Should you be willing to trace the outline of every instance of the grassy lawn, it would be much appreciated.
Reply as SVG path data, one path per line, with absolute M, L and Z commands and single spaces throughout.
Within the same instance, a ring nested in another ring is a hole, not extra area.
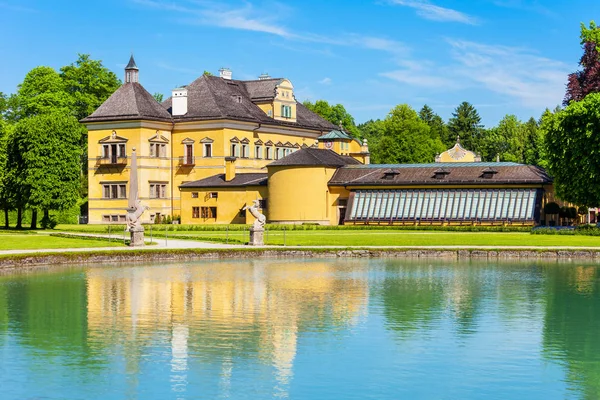
M 600 237 L 588 236 L 542 235 L 533 235 L 529 233 L 511 232 L 468 232 L 402 231 L 389 230 L 333 230 L 285 231 L 285 244 L 291 246 L 301 245 L 306 246 L 332 245 L 337 246 L 514 246 L 523 246 L 600 247 Z M 177 238 L 193 240 L 234 244 L 240 244 L 248 241 L 248 226 L 245 231 L 191 231 L 185 230 L 168 232 L 168 238 Z M 55 230 L 84 232 L 91 233 L 106 233 L 106 225 L 58 225 Z M 271 245 L 284 245 L 284 232 L 280 230 L 272 230 L 265 234 L 265 243 Z M 165 233 L 163 225 L 156 225 L 151 229 L 154 240 L 164 240 Z M 123 226 L 112 226 L 112 233 L 118 235 L 123 230 Z M 146 240 L 150 239 L 150 229 L 146 226 Z
M 309 246 L 329 245 L 342 246 L 547 246 L 584 247 L 600 247 L 600 237 L 584 236 L 532 235 L 528 233 L 476 232 L 428 232 L 410 231 L 406 232 L 390 231 L 285 231 L 285 244 L 292 246 L 298 245 Z M 224 242 L 228 239 L 229 244 L 246 242 L 248 238 L 248 232 L 229 232 L 228 236 L 225 232 L 168 232 L 169 237 Z M 271 231 L 265 234 L 265 243 L 271 245 L 284 245 L 284 231 Z M 163 236 L 158 235 L 154 237 L 159 239 L 164 236 L 163 232 Z
M 72 248 L 87 248 L 110 247 L 120 247 L 124 246 L 122 241 L 111 242 L 96 240 L 89 240 L 55 237 L 42 234 L 35 235 L 19 234 L 2 234 L 0 241 L 0 250 L 11 250 L 49 249 Z

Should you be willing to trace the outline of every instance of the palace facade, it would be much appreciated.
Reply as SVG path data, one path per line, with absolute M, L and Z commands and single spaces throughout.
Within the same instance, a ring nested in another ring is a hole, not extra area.
M 438 156 L 433 164 L 371 165 L 367 143 L 351 138 L 343 130 L 310 111 L 295 99 L 291 80 L 263 75 L 257 80 L 244 81 L 232 79 L 231 71 L 222 68 L 219 76 L 204 75 L 187 86 L 174 89 L 170 98 L 160 104 L 139 84 L 139 71 L 132 57 L 125 70 L 125 83 L 91 115 L 82 121 L 88 127 L 89 223 L 123 223 L 126 215 L 129 174 L 128 155 L 136 148 L 138 163 L 139 199 L 151 208 L 145 222 L 151 223 L 165 216 L 180 216 L 182 224 L 203 224 L 252 223 L 253 219 L 243 207 L 258 199 L 268 222 L 287 224 L 312 223 L 329 225 L 348 224 L 538 224 L 543 217 L 543 205 L 552 192 L 552 180 L 543 169 L 534 166 L 501 162 L 482 162 L 478 155 L 463 148 L 458 140 L 454 147 Z

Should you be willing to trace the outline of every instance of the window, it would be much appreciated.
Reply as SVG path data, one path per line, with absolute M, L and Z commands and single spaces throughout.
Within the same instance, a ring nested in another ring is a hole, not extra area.
M 103 184 L 103 199 L 119 199 L 126 198 L 126 183 L 121 183 L 119 184 Z
M 102 215 L 102 222 L 109 223 L 125 223 L 126 221 L 126 215 Z
M 238 144 L 234 143 L 231 144 L 231 149 L 230 156 L 235 157 L 239 157 L 239 148 Z
M 199 218 L 200 216 L 200 207 L 192 207 L 192 218 Z
M 213 198 L 217 199 L 218 197 L 218 192 L 210 192 L 209 194 L 209 198 Z
M 162 143 L 150 143 L 150 157 L 161 158 L 165 158 L 166 156 L 166 144 Z
M 212 144 L 210 143 L 205 143 L 204 146 L 204 151 L 203 155 L 205 158 L 209 158 L 212 157 Z
M 292 116 L 291 106 L 283 105 L 281 107 L 281 116 L 285 118 L 291 118 Z
M 266 159 L 268 160 L 272 160 L 273 158 L 273 148 L 271 147 L 266 147 Z
M 267 208 L 267 199 L 260 199 L 259 202 L 259 209 L 266 210 Z
M 256 146 L 255 147 L 255 158 L 258 159 L 262 159 L 262 146 L 258 145 Z
M 106 159 L 110 159 L 112 163 L 116 163 L 117 158 L 126 158 L 126 148 L 125 143 L 113 143 L 111 144 L 104 144 L 102 151 L 102 157 Z
M 185 165 L 195 165 L 193 144 L 185 144 L 184 147 L 184 155 L 182 158 L 182 164 Z
M 241 157 L 244 158 L 248 158 L 249 156 L 248 152 L 249 154 L 248 146 L 247 144 L 242 144 L 241 147 Z
M 192 192 L 191 194 L 191 198 L 198 198 L 198 192 Z
M 217 217 L 217 208 L 215 207 L 201 207 L 201 218 L 206 219 L 216 219 Z
M 165 183 L 150 183 L 149 193 L 149 197 L 152 198 L 165 198 L 167 197 L 166 193 L 167 193 L 166 187 L 167 189 L 167 184 Z

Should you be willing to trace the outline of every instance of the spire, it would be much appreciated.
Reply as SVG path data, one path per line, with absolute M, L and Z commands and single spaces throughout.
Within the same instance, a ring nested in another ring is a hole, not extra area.
M 125 68 L 125 83 L 138 83 L 139 81 L 139 69 L 136 64 L 134 59 L 133 54 L 132 54 L 128 63 L 126 67 Z
M 125 69 L 130 69 L 139 70 L 136 64 L 134 58 L 132 53 L 130 59 Z

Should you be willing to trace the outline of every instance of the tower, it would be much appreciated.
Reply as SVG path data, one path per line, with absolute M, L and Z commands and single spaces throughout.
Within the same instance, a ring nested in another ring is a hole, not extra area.
M 133 54 L 132 54 L 128 63 L 126 67 L 125 68 L 125 83 L 139 83 L 139 70 L 136 64 L 134 59 Z

